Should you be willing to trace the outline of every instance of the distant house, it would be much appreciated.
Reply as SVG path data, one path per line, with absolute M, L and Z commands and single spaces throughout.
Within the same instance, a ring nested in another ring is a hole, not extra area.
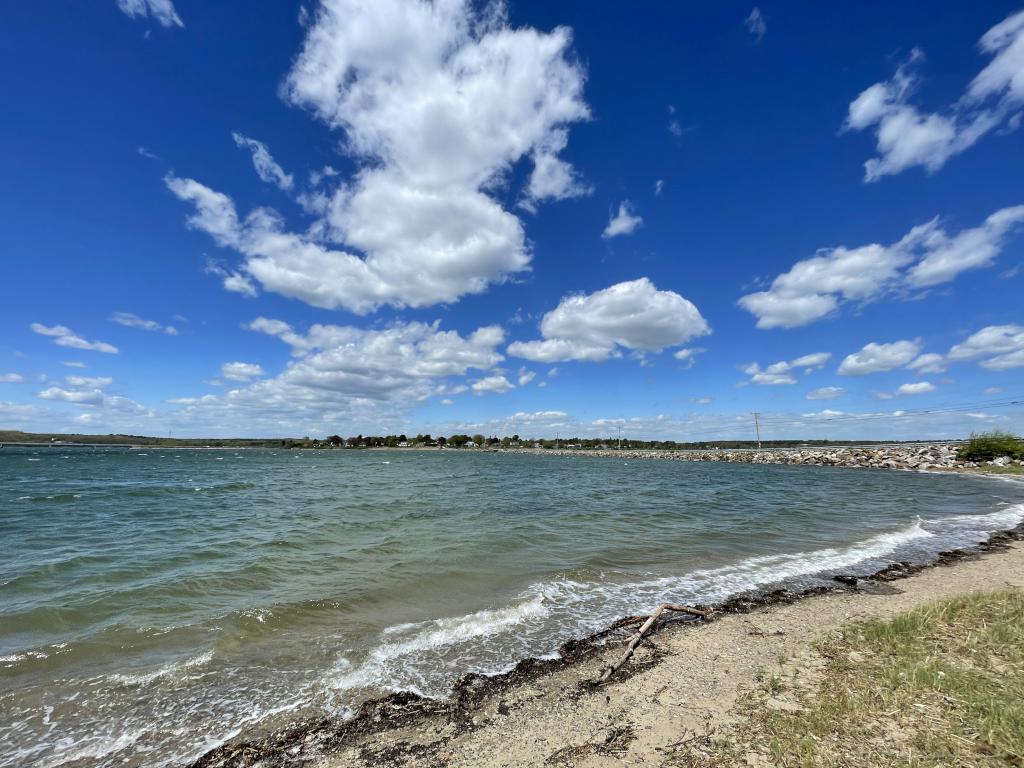
M 401 441 L 403 442 L 399 442 L 397 447 L 406 448 L 404 447 L 409 447 L 409 443 L 406 441 Z
M 464 447 L 469 448 L 473 448 L 477 447 L 475 442 L 471 440 L 464 444 Z
M 534 442 L 532 446 L 534 448 L 542 448 L 542 446 L 540 442 Z

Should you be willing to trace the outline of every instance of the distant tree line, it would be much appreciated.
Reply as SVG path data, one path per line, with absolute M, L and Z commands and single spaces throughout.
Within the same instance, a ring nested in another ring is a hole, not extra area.
M 277 438 L 180 438 L 145 436 L 113 433 L 104 435 L 68 433 L 31 433 L 14 430 L 0 430 L 0 443 L 16 443 L 20 442 L 43 443 L 75 443 L 101 446 L 106 445 L 122 445 L 180 447 L 241 447 L 264 448 L 278 447 L 281 441 Z
M 280 448 L 377 448 L 381 447 L 422 448 L 446 447 L 451 448 L 525 448 L 587 450 L 686 450 L 745 449 L 757 447 L 757 441 L 730 440 L 704 441 L 641 440 L 613 437 L 584 438 L 576 436 L 564 438 L 522 438 L 517 434 L 501 437 L 457 433 L 446 437 L 420 433 L 411 438 L 405 435 L 365 436 L 361 434 L 345 438 L 336 434 L 323 438 L 281 439 Z M 852 441 L 815 439 L 817 440 L 766 440 L 761 443 L 763 448 L 789 448 L 875 444 L 894 441 Z

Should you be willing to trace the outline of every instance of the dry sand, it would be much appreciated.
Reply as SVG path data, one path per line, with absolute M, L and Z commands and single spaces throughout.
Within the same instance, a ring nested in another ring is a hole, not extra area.
M 349 766 L 657 766 L 682 759 L 688 750 L 702 750 L 709 732 L 728 730 L 739 696 L 755 687 L 759 671 L 776 668 L 783 656 L 812 670 L 817 659 L 812 643 L 852 620 L 888 617 L 934 599 L 964 592 L 1024 586 L 1024 543 L 1014 542 L 1004 549 L 945 566 L 926 569 L 908 578 L 870 587 L 868 591 L 829 593 L 739 614 L 724 615 L 709 624 L 668 625 L 642 644 L 634 657 L 612 681 L 596 690 L 580 686 L 620 653 L 623 644 L 614 642 L 594 657 L 486 696 L 457 723 L 444 716 L 359 738 L 323 763 L 330 768 Z

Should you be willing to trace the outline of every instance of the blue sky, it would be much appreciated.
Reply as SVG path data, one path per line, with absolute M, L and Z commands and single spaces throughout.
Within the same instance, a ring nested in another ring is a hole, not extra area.
M 5 317 L 0 334 L 0 426 L 33 430 L 221 436 L 478 431 L 497 434 L 622 434 L 685 440 L 752 436 L 751 411 L 763 413 L 766 437 L 939 437 L 994 427 L 1024 430 L 1024 303 L 1024 130 L 1024 7 L 1004 2 L 971 3 L 932 14 L 909 2 L 830 9 L 814 3 L 607 6 L 516 1 L 503 6 L 442 0 L 209 3 L 178 0 L 100 0 L 11 7 L 1 34 L 6 118 L 2 121 Z

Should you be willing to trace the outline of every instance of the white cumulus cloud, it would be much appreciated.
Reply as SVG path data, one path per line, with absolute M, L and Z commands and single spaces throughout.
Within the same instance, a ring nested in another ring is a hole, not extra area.
M 791 361 L 780 361 L 769 365 L 762 369 L 758 363 L 750 363 L 742 368 L 743 372 L 749 375 L 751 383 L 765 385 L 782 385 L 795 384 L 797 380 L 793 372 L 802 368 L 805 375 L 823 367 L 831 357 L 831 353 L 823 352 L 806 354 Z
M 484 326 L 465 336 L 438 328 L 439 323 L 401 322 L 382 329 L 366 329 L 349 326 L 316 324 L 303 331 L 274 318 L 258 318 L 249 325 L 252 330 L 274 336 L 291 347 L 293 359 L 278 373 L 228 390 L 216 396 L 175 398 L 182 407 L 173 413 L 173 422 L 178 425 L 215 424 L 227 433 L 241 429 L 249 433 L 337 433 L 343 424 L 355 430 L 398 433 L 412 429 L 405 418 L 408 411 L 431 397 L 447 398 L 470 389 L 460 378 L 475 370 L 487 373 L 504 359 L 497 348 L 504 342 L 504 333 L 499 326 Z
M 221 369 L 221 374 L 223 378 L 235 381 L 246 381 L 263 376 L 264 372 L 263 368 L 257 364 L 234 361 L 222 364 Z
M 1009 324 L 997 326 L 988 326 L 971 335 L 968 339 L 952 347 L 947 356 L 950 361 L 961 361 L 982 358 L 980 365 L 985 368 L 998 371 L 1024 366 L 1024 326 Z
M 742 368 L 743 372 L 749 375 L 752 383 L 763 385 L 785 385 L 794 384 L 798 381 L 792 373 L 790 363 L 781 361 L 769 365 L 762 369 L 758 363 L 750 363 Z
M 602 233 L 602 238 L 609 239 L 618 236 L 622 236 L 630 234 L 643 224 L 643 219 L 638 215 L 636 215 L 631 203 L 627 200 L 620 203 L 617 212 L 612 214 L 607 225 Z
M 930 374 L 941 373 L 945 371 L 947 366 L 945 359 L 942 355 L 935 353 L 926 353 L 920 355 L 911 362 L 907 364 L 907 368 L 915 371 L 920 374 Z
M 499 394 L 506 392 L 515 387 L 504 375 L 492 375 L 475 381 L 471 384 L 471 388 L 474 393 L 481 396 L 488 393 Z
M 892 370 L 896 368 L 905 366 L 917 357 L 921 348 L 921 342 L 917 340 L 903 340 L 890 343 L 869 343 L 860 350 L 847 356 L 841 363 L 838 370 L 839 375 L 852 376 L 859 376 Z
M 15 373 L 7 373 L 5 374 L 0 374 L 0 383 L 20 383 L 24 380 L 22 375 Z
M 544 314 L 540 328 L 543 340 L 510 343 L 508 353 L 514 356 L 545 363 L 573 360 L 602 361 L 621 354 L 620 348 L 640 352 L 656 352 L 668 347 L 679 346 L 693 338 L 709 334 L 712 330 L 694 304 L 675 292 L 659 290 L 645 277 L 636 280 L 620 283 L 594 293 L 566 296 L 553 311 Z
M 935 390 L 935 386 L 929 382 L 925 381 L 919 382 L 907 383 L 900 386 L 897 390 L 897 394 L 902 395 L 915 395 L 928 393 Z
M 804 369 L 805 374 L 824 366 L 833 355 L 828 352 L 819 352 L 802 356 L 790 362 L 790 365 L 794 368 L 799 368 Z
M 305 234 L 290 232 L 276 212 L 259 208 L 240 219 L 232 199 L 192 179 L 168 177 L 169 189 L 197 209 L 189 223 L 245 257 L 237 273 L 272 291 L 324 308 L 345 308 L 362 315 L 381 306 L 420 307 L 455 301 L 527 269 L 531 256 L 521 220 L 504 209 L 493 192 L 509 182 L 511 168 L 522 159 L 533 160 L 535 171 L 521 197 L 529 203 L 584 193 L 575 172 L 559 157 L 571 124 L 590 117 L 582 95 L 585 74 L 571 54 L 571 31 L 561 26 L 549 32 L 510 25 L 499 2 L 478 10 L 466 0 L 375 0 L 323 0 L 307 29 L 306 39 L 282 88 L 284 96 L 344 135 L 343 149 L 359 168 L 352 178 L 335 180 L 336 188 L 317 206 L 324 214 Z

